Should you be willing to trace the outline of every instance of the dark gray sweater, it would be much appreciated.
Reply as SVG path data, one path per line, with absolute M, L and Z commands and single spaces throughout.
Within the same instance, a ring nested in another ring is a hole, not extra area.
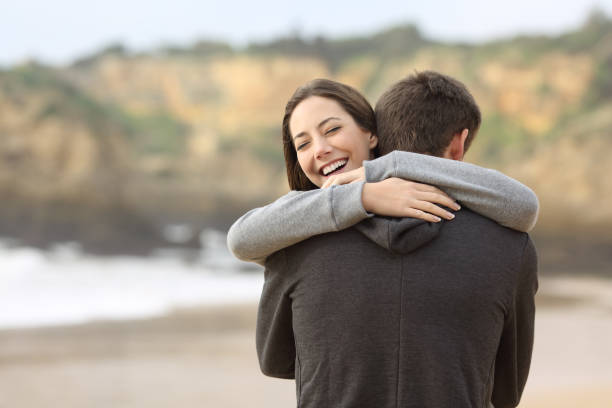
M 419 407 L 487 407 L 490 400 L 497 408 L 512 407 L 518 404 L 529 371 L 534 331 L 534 297 L 537 287 L 535 249 L 528 235 L 502 227 L 490 220 L 464 209 L 450 222 L 431 224 L 416 220 L 372 218 L 344 231 L 319 235 L 278 252 L 268 258 L 257 324 L 257 350 L 262 371 L 269 376 L 296 379 L 298 407 Z

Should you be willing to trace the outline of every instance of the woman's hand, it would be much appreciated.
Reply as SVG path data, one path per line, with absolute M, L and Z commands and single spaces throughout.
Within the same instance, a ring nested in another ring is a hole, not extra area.
M 436 187 L 397 178 L 389 178 L 382 181 L 373 183 L 365 183 L 362 193 L 362 202 L 365 210 L 378 215 L 397 217 L 409 217 L 421 219 L 431 222 L 438 222 L 443 218 L 449 220 L 454 218 L 453 214 L 435 204 L 439 204 L 458 211 L 461 207 L 444 192 Z M 351 172 L 347 172 L 338 176 L 347 175 Z
M 327 188 L 333 185 L 340 185 L 347 184 L 360 181 L 365 179 L 365 170 L 363 166 L 360 168 L 343 173 L 337 175 L 333 175 L 329 177 L 321 187 L 322 188 Z
M 436 187 L 398 178 L 390 178 L 379 182 L 371 183 L 365 183 L 362 193 L 362 202 L 365 210 L 378 215 L 397 217 L 409 217 L 421 219 L 431 222 L 439 222 L 443 218 L 449 220 L 454 218 L 453 214 L 435 204 L 439 204 L 458 211 L 461 207 L 448 195 Z M 326 188 L 336 185 L 346 184 L 365 180 L 365 167 L 360 168 L 329 177 L 321 188 Z

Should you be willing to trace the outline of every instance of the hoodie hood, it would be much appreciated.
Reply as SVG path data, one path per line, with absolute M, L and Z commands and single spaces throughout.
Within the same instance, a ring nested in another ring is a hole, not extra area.
M 434 240 L 439 234 L 445 221 L 436 223 L 432 223 L 413 218 L 395 218 L 375 216 L 367 219 L 356 225 L 356 229 L 368 238 L 380 246 L 396 254 L 406 254 L 412 252 Z

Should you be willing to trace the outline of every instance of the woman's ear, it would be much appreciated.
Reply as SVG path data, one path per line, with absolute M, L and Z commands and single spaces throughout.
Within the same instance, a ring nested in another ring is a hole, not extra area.
M 371 133 L 369 137 L 369 147 L 370 149 L 374 149 L 378 144 L 378 138 L 375 134 Z

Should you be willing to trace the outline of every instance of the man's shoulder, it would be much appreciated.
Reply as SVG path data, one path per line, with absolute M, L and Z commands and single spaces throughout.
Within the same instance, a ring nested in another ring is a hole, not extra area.
M 327 246 L 331 244 L 340 245 L 347 242 L 354 242 L 355 237 L 360 235 L 354 227 L 349 227 L 347 229 L 315 235 L 289 246 L 282 249 L 268 256 L 266 261 L 266 265 L 271 261 L 280 259 L 284 257 L 290 258 L 301 252 L 306 252 Z
M 387 250 L 374 242 L 353 226 L 344 230 L 316 235 L 305 240 L 285 248 L 269 256 L 265 263 L 266 269 L 274 270 L 283 269 L 295 271 L 300 270 L 309 270 L 321 268 L 327 269 L 341 265 L 345 267 L 353 266 L 365 257 L 375 257 L 382 260 L 389 254 Z
M 446 222 L 441 231 L 440 237 L 436 240 L 440 244 L 450 249 L 459 247 L 466 256 L 489 257 L 490 261 L 510 265 L 514 264 L 519 266 L 524 252 L 527 245 L 532 243 L 528 234 L 505 227 L 486 217 L 464 208 L 457 212 L 454 220 Z M 457 241 L 463 244 L 456 245 Z
M 528 235 L 527 233 L 519 231 L 503 226 L 495 221 L 468 209 L 464 207 L 459 211 L 455 213 L 455 219 L 449 222 L 445 229 L 452 228 L 454 227 L 464 231 L 466 233 L 472 233 L 481 234 L 483 239 L 485 239 L 492 234 L 506 239 L 515 240 L 522 240 L 523 242 L 527 239 Z
M 300 242 L 285 248 L 286 253 L 295 255 L 295 254 L 303 252 L 307 253 L 314 250 L 319 250 L 323 248 L 328 248 L 333 252 L 345 247 L 349 247 L 371 243 L 355 226 L 354 226 L 338 231 L 330 232 L 313 236 Z

